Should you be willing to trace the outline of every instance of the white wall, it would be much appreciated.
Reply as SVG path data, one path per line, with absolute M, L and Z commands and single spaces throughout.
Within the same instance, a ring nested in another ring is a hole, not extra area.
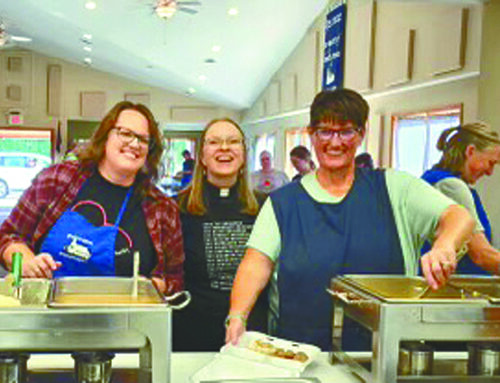
M 391 114 L 440 107 L 457 103 L 463 104 L 465 121 L 477 118 L 477 111 L 482 15 L 482 5 L 438 4 L 428 2 L 383 0 L 376 2 L 369 0 L 348 0 L 345 65 L 345 86 L 358 90 L 368 99 L 371 109 L 367 147 L 377 162 L 388 166 Z M 297 47 L 253 105 L 243 116 L 244 126 L 250 136 L 269 131 L 277 131 L 280 139 L 277 145 L 277 166 L 284 166 L 284 133 L 286 129 L 306 125 L 308 121 L 308 108 L 315 94 L 320 90 L 323 50 L 325 11 L 313 24 Z M 414 30 L 413 57 L 408 53 L 410 30 Z M 464 8 L 469 20 L 465 26 L 463 20 Z M 465 47 L 464 60 L 460 60 L 461 47 Z M 383 153 L 379 156 L 380 142 L 384 144 Z M 380 138 L 380 131 L 384 131 L 384 138 Z
M 241 116 L 238 111 L 221 108 L 216 105 L 205 103 L 186 96 L 176 94 L 157 88 L 146 85 L 121 77 L 117 74 L 111 74 L 95 70 L 90 67 L 75 64 L 29 51 L 10 50 L 2 50 L 0 54 L 0 125 L 6 125 L 6 120 L 2 120 L 4 114 L 11 109 L 20 109 L 24 115 L 24 126 L 37 127 L 55 127 L 60 119 L 64 131 L 67 119 L 82 119 L 80 107 L 80 94 L 84 91 L 103 91 L 106 95 L 106 101 L 105 110 L 109 110 L 114 104 L 124 99 L 125 93 L 148 93 L 150 97 L 149 107 L 162 126 L 172 129 L 179 125 L 179 130 L 185 129 L 194 130 L 202 128 L 205 123 L 216 117 L 229 117 L 239 121 Z M 47 69 L 49 65 L 60 65 L 62 69 L 61 84 L 61 100 L 60 115 L 56 117 L 47 115 Z M 8 101 L 4 96 L 5 87 L 12 83 L 18 83 L 22 85 L 24 93 L 23 100 L 19 102 Z M 24 59 L 25 70 L 21 75 L 7 71 L 8 58 L 18 56 Z

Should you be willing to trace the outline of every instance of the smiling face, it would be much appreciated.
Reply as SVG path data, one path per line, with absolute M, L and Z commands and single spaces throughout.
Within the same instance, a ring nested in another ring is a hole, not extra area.
M 340 134 L 334 134 L 328 139 L 321 138 L 317 133 L 319 128 L 322 130 L 327 129 L 336 132 L 357 128 L 350 120 L 345 122 L 323 122 L 310 129 L 311 139 L 319 164 L 320 169 L 326 170 L 332 172 L 345 169 L 354 168 L 354 161 L 357 149 L 361 144 L 364 135 L 364 131 L 357 131 L 350 139 L 342 139 Z
M 206 131 L 202 151 L 201 163 L 205 167 L 208 181 L 217 186 L 222 187 L 233 186 L 236 182 L 238 173 L 244 164 L 244 150 L 243 137 L 240 131 L 231 123 L 227 121 L 217 121 Z
M 116 121 L 115 127 L 109 131 L 106 143 L 104 156 L 99 166 L 99 170 L 104 177 L 114 183 L 128 186 L 133 183 L 136 175 L 144 165 L 148 154 L 148 146 L 144 141 L 149 138 L 149 128 L 148 121 L 142 114 L 135 110 L 128 109 L 121 111 Z M 141 141 L 136 137 L 141 136 Z
M 469 145 L 465 152 L 466 160 L 465 158 L 464 169 L 462 176 L 467 183 L 471 184 L 475 184 L 479 179 L 485 175 L 492 176 L 495 165 L 500 162 L 500 146 L 496 146 L 480 151 L 473 145 Z

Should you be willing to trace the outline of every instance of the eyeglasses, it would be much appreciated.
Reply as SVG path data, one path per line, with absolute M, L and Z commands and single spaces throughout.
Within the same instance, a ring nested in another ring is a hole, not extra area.
M 356 135 L 360 132 L 358 128 L 347 128 L 339 130 L 335 130 L 326 128 L 319 128 L 313 132 L 320 140 L 325 141 L 331 140 L 336 135 L 341 141 L 346 142 L 353 140 Z
M 232 137 L 225 139 L 215 137 L 213 138 L 208 138 L 204 141 L 206 146 L 210 148 L 221 148 L 224 144 L 228 147 L 232 149 L 236 149 L 241 147 L 244 141 L 240 138 Z
M 143 147 L 146 148 L 150 147 L 152 143 L 148 136 L 140 135 L 134 132 L 129 129 L 122 127 L 116 127 L 112 129 L 116 130 L 118 136 L 122 142 L 126 144 L 130 144 L 134 142 L 134 140 L 137 140 L 138 144 Z

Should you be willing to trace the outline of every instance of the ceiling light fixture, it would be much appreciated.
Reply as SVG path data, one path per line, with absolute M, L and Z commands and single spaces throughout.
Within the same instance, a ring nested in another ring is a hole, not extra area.
M 85 63 L 89 65 L 92 63 L 92 59 L 89 57 L 85 57 L 84 60 Z
M 176 11 L 176 1 L 174 0 L 158 0 L 157 4 L 155 8 L 155 12 L 159 17 L 164 19 L 168 19 L 172 17 Z
M 236 16 L 238 13 L 238 9 L 236 8 L 231 8 L 228 10 L 228 14 L 231 16 Z
M 187 89 L 187 94 L 190 95 L 194 94 L 196 91 L 196 89 L 192 87 L 191 87 Z
M 85 8 L 88 10 L 92 10 L 96 9 L 97 5 L 94 1 L 87 1 L 85 4 Z
M 215 52 L 219 52 L 221 49 L 222 48 L 218 45 L 214 45 L 212 48 L 212 51 Z
M 92 51 L 92 47 L 88 45 L 87 45 L 83 47 L 84 50 L 88 52 L 91 52 Z
M 198 77 L 201 82 L 205 82 L 207 80 L 207 76 L 203 75 L 201 75 Z
M 86 34 L 83 34 L 82 39 L 84 40 L 88 40 L 88 41 L 92 40 L 92 35 L 88 33 L 84 33 Z

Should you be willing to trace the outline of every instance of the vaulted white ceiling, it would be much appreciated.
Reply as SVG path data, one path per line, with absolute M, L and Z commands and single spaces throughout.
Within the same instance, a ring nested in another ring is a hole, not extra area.
M 328 0 L 201 0 L 196 14 L 178 12 L 169 20 L 160 19 L 153 11 L 154 0 L 93 0 L 97 6 L 92 12 L 84 7 L 87 0 L 0 0 L 0 20 L 6 24 L 8 32 L 14 35 L 28 36 L 34 40 L 30 43 L 17 42 L 17 45 L 44 54 L 84 65 L 84 58 L 89 56 L 93 68 L 122 76 L 184 95 L 190 87 L 196 89 L 191 97 L 229 108 L 241 109 L 250 107 L 275 72 L 294 49 L 313 21 L 327 5 Z M 84 51 L 82 37 L 86 32 L 92 35 L 91 53 Z M 228 16 L 228 10 L 233 7 L 238 9 L 237 16 Z M 212 52 L 213 45 L 221 46 L 219 52 Z M 206 59 L 213 59 L 216 63 L 205 63 Z

